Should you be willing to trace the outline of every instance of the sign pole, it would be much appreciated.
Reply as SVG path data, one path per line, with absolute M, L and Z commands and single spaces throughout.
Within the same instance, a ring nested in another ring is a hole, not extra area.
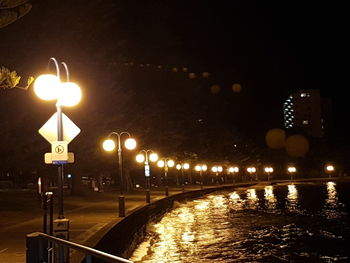
M 63 164 L 59 164 L 58 167 L 58 217 L 59 219 L 63 219 L 64 218 L 63 211 L 63 179 L 64 175 L 63 168 Z M 57 140 L 59 141 L 63 141 L 63 134 L 62 115 L 62 111 L 61 106 L 57 105 L 56 104 L 57 112 Z

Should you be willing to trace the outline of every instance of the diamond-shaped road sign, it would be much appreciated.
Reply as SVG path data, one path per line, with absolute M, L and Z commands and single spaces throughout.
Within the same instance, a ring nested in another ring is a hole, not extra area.
M 38 132 L 51 144 L 59 139 L 57 137 L 58 131 L 57 122 L 57 111 L 39 130 Z M 80 129 L 63 113 L 62 114 L 63 138 L 63 141 L 67 142 L 67 144 L 70 142 L 80 133 Z

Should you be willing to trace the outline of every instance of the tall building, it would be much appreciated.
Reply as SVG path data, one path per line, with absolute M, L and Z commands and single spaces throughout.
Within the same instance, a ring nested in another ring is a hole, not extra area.
M 320 91 L 316 89 L 308 89 L 306 90 L 300 90 L 290 95 L 283 105 L 284 125 L 287 130 L 301 131 L 312 137 L 319 138 L 324 137 L 326 130 L 326 128 L 330 127 L 330 101 L 325 99 L 325 100 L 320 97 Z

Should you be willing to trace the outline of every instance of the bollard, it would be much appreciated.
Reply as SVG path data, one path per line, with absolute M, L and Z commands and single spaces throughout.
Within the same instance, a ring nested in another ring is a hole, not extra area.
M 46 240 L 44 240 L 40 239 L 39 234 L 40 233 L 37 232 L 26 235 L 26 263 L 48 262 L 47 252 L 46 251 L 48 243 Z

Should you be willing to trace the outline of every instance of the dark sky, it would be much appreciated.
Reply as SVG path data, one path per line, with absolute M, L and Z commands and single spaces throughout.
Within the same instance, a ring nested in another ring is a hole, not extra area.
M 16 70 L 25 77 L 39 74 L 51 56 L 67 62 L 72 73 L 85 87 L 85 100 L 79 112 L 95 109 L 102 113 L 105 106 L 102 97 L 122 96 L 113 92 L 107 86 L 123 86 L 136 94 L 146 93 L 144 89 L 157 93 L 171 94 L 175 95 L 173 82 L 190 90 L 192 86 L 203 89 L 202 100 L 210 106 L 200 105 L 209 121 L 216 118 L 260 143 L 264 142 L 264 135 L 269 128 L 283 127 L 282 104 L 289 94 L 299 89 L 315 88 L 321 90 L 321 95 L 329 97 L 334 101 L 335 125 L 338 134 L 345 136 L 348 131 L 343 120 L 346 116 L 345 64 L 345 26 L 344 3 L 340 1 L 317 2 L 301 1 L 281 1 L 277 2 L 253 1 L 133 1 L 91 0 L 92 1 L 34 1 L 32 11 L 15 23 L 0 30 L 0 64 Z M 188 67 L 190 72 L 196 73 L 197 78 L 188 82 L 188 75 L 178 71 L 178 79 L 169 77 L 168 72 L 174 67 Z M 145 94 L 149 105 L 157 104 L 160 97 Z M 240 83 L 243 90 L 239 93 L 233 93 L 230 86 L 234 83 Z M 210 88 L 214 83 L 221 86 L 220 94 L 210 94 Z M 198 77 L 204 71 L 211 73 L 208 79 Z M 77 119 L 88 116 L 72 111 Z M 188 101 L 200 100 L 197 96 Z M 210 110 L 219 112 L 209 115 Z M 150 65 L 145 72 L 146 63 Z M 187 79 L 184 83 L 179 78 Z

